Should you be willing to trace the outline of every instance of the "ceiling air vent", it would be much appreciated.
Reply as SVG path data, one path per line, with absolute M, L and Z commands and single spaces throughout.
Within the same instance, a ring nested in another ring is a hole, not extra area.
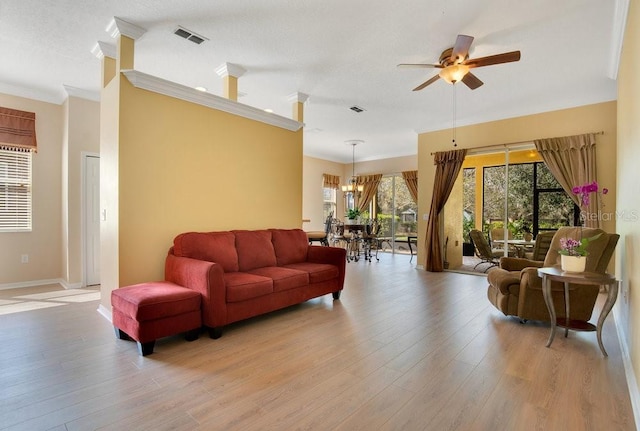
M 192 42 L 198 44 L 200 44 L 209 39 L 206 38 L 191 31 L 179 26 L 173 33 Z
M 349 109 L 357 113 L 361 113 L 361 112 L 365 111 L 365 109 L 360 107 L 356 105 L 353 106 L 349 108 Z

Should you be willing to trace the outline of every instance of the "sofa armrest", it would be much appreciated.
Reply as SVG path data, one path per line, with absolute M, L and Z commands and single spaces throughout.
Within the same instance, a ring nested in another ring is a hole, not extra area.
M 520 273 L 508 271 L 503 269 L 497 268 L 488 272 L 487 277 L 487 281 L 504 295 L 511 294 L 518 294 L 520 287 Z
M 184 257 L 180 257 L 170 254 L 166 257 L 165 266 L 165 280 L 172 282 L 176 284 L 199 292 L 202 296 L 202 316 L 204 325 L 211 328 L 223 326 L 226 319 L 226 289 L 223 275 L 224 273 L 222 266 L 216 263 Z
M 339 270 L 340 287 L 343 288 L 345 275 L 346 253 L 346 249 L 337 247 L 317 246 L 308 246 L 307 259 L 308 262 L 329 264 L 337 266 Z
M 543 266 L 543 262 L 522 258 L 504 257 L 500 257 L 500 268 L 509 271 L 520 271 L 525 268 L 532 267 L 538 268 Z

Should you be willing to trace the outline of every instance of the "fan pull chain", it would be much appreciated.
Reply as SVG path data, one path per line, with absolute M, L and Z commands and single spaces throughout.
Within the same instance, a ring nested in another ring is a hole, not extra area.
M 452 142 L 454 147 L 457 147 L 456 138 L 456 87 L 456 83 L 454 83 L 453 86 L 453 103 L 452 101 L 453 109 L 452 130 Z

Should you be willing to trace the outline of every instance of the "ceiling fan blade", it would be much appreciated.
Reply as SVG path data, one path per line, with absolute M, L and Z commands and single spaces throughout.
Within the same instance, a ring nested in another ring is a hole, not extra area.
M 459 63 L 463 61 L 467 58 L 470 47 L 474 39 L 472 36 L 462 35 L 458 35 L 454 46 L 452 52 L 450 59 L 453 62 Z
M 402 63 L 404 64 L 398 64 L 397 67 L 400 68 L 443 68 L 443 66 L 439 64 L 408 64 Z
M 521 57 L 520 51 L 513 51 L 511 52 L 503 53 L 485 57 L 470 59 L 463 63 L 471 68 L 486 66 L 511 62 L 519 61 Z
M 401 63 L 396 66 L 402 68 L 411 68 L 428 69 L 432 69 L 436 68 L 441 70 L 444 66 L 440 64 L 416 63 Z
M 417 91 L 422 90 L 422 89 L 438 80 L 441 77 L 438 75 L 436 75 L 434 76 L 425 82 L 413 89 L 413 91 Z
M 483 82 L 473 74 L 469 72 L 462 78 L 462 82 L 466 85 L 472 90 L 474 90 L 479 87 L 483 85 Z

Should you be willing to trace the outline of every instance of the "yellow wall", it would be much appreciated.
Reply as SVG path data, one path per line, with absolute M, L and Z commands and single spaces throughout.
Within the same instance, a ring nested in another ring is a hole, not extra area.
M 32 175 L 32 223 L 33 227 L 32 232 L 0 233 L 0 286 L 5 287 L 13 287 L 23 285 L 35 285 L 44 282 L 57 282 L 61 277 L 61 209 L 62 199 L 61 195 L 63 118 L 62 106 L 4 94 L 0 94 L 0 106 L 36 113 L 36 133 L 38 145 L 38 152 L 33 154 Z M 21 264 L 21 254 L 29 254 L 29 263 Z
M 301 228 L 302 221 L 302 129 L 294 132 L 167 96 L 133 87 L 123 75 L 119 75 L 103 90 L 101 128 L 101 200 L 108 219 L 102 223 L 102 306 L 109 308 L 110 291 L 121 286 L 163 278 L 165 257 L 174 237 L 181 232 L 268 228 Z M 118 55 L 128 56 L 133 46 L 122 44 Z
M 178 233 L 194 230 L 199 231 L 279 227 L 284 228 L 300 228 L 302 224 L 302 131 L 294 132 L 165 96 L 134 88 L 125 79 L 121 84 L 119 160 L 119 215 L 120 285 L 162 278 L 165 253 Z
M 640 377 L 640 201 L 639 169 L 640 163 L 640 125 L 637 121 L 640 117 L 640 82 L 637 77 L 640 69 L 640 5 L 638 1 L 631 0 L 618 79 L 618 148 L 617 161 L 618 171 L 617 180 L 618 184 L 617 197 L 617 231 L 621 236 L 617 249 L 616 272 L 621 281 L 621 290 L 615 310 L 617 323 L 621 328 L 628 346 L 633 369 L 636 379 Z M 639 381 L 635 380 L 636 386 L 632 394 L 637 394 Z
M 606 205 L 615 209 L 616 159 L 616 101 L 597 104 L 490 122 L 457 128 L 457 139 L 460 148 L 471 148 L 533 140 L 539 138 L 566 136 L 592 132 L 604 131 L 604 135 L 597 136 L 597 161 L 598 179 L 601 185 L 608 188 L 611 192 L 606 199 Z M 447 151 L 451 149 L 450 136 L 451 132 L 449 129 L 419 134 L 418 139 L 418 157 L 420 197 L 419 202 L 419 233 L 418 264 L 424 266 L 424 237 L 426 230 L 425 215 L 429 214 L 435 173 L 432 152 L 439 151 Z M 610 232 L 615 231 L 615 219 L 603 222 L 603 228 Z M 450 237 L 450 246 L 454 240 Z

